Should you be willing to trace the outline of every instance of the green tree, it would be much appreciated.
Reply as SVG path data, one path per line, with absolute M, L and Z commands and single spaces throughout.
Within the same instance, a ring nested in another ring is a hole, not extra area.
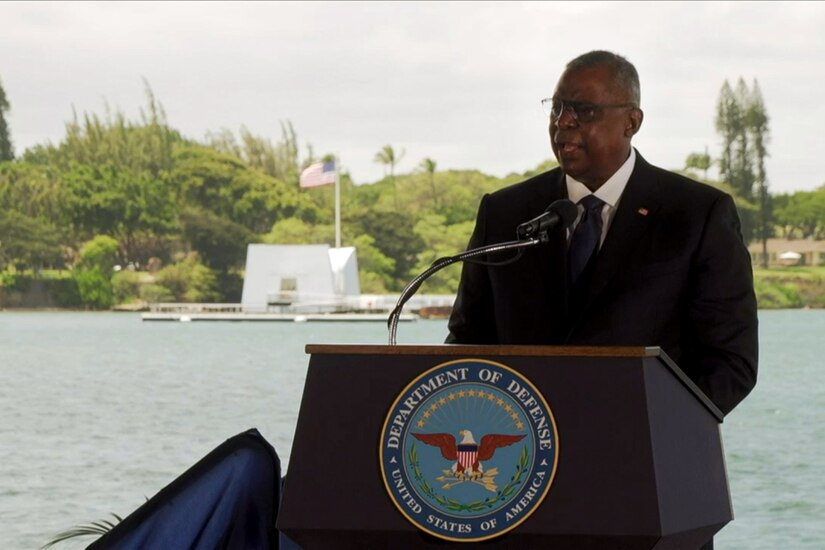
M 755 181 L 758 190 L 759 208 L 759 220 L 757 232 L 762 244 L 763 256 L 763 267 L 768 268 L 767 240 L 770 236 L 772 224 L 771 215 L 771 206 L 765 167 L 765 159 L 768 155 L 766 145 L 769 138 L 769 120 L 764 102 L 758 83 L 755 78 L 750 93 L 745 116 L 746 126 L 751 139 L 753 150 L 755 169 Z
M 218 215 L 211 211 L 195 207 L 188 207 L 180 214 L 180 218 L 184 237 L 190 245 L 192 249 L 198 252 L 206 265 L 219 271 L 225 272 L 232 268 L 238 268 L 242 266 L 246 256 L 247 245 L 255 240 L 255 235 L 244 226 Z
M 402 149 L 398 154 L 391 145 L 385 145 L 376 155 L 374 161 L 383 165 L 388 168 L 390 181 L 393 191 L 395 210 L 399 210 L 398 193 L 395 180 L 395 168 L 406 152 Z
M 143 265 L 153 256 L 166 257 L 169 245 L 163 237 L 176 229 L 176 216 L 173 195 L 168 184 L 154 177 L 147 171 L 135 173 L 128 168 L 110 164 L 94 167 L 87 165 L 75 164 L 64 176 L 66 184 L 65 214 L 80 237 L 103 233 L 111 235 L 120 241 L 125 262 L 134 261 Z
M 139 298 L 144 275 L 140 273 L 126 269 L 114 273 L 112 277 L 113 298 L 115 302 L 120 304 L 133 302 Z
M 761 92 L 755 80 L 753 89 L 748 88 L 744 80 L 740 78 L 734 91 L 725 80 L 720 92 L 717 104 L 716 127 L 723 141 L 722 155 L 719 161 L 720 178 L 729 184 L 739 195 L 749 202 L 758 199 L 758 215 L 754 216 L 752 211 L 739 209 L 742 220 L 742 231 L 746 240 L 750 240 L 756 231 L 765 244 L 770 232 L 770 208 L 764 162 L 767 152 L 766 145 L 768 138 L 768 118 Z M 754 192 L 754 185 L 758 185 L 758 198 Z
M 62 264 L 62 252 L 57 229 L 47 221 L 41 219 L 29 217 L 13 210 L 7 211 L 0 209 L 0 271 L 10 266 L 22 270 L 56 266 Z
M 86 306 L 98 309 L 103 309 L 111 307 L 114 301 L 114 292 L 111 278 L 114 272 L 114 268 L 118 261 L 119 249 L 119 243 L 112 237 L 105 235 L 99 235 L 82 245 L 80 252 L 80 259 L 73 273 L 73 277 L 76 281 L 80 298 Z
M 66 221 L 63 216 L 65 195 L 46 169 L 22 161 L 0 163 L 0 270 L 6 265 L 14 265 L 22 269 L 36 269 L 42 267 L 60 267 L 63 263 L 63 248 L 69 246 L 72 242 L 66 230 Z
M 801 191 L 790 194 L 782 194 L 774 197 L 774 220 L 781 229 L 781 235 L 786 238 L 825 238 L 825 185 L 813 191 Z
M 743 79 L 740 78 L 735 90 L 731 88 L 727 80 L 723 83 L 717 103 L 716 129 L 722 138 L 723 144 L 722 154 L 719 162 L 720 178 L 731 185 L 741 196 L 749 200 L 752 198 L 753 177 L 752 168 L 752 158 L 748 145 L 748 137 L 746 121 L 746 114 L 748 102 L 748 91 Z
M 236 179 L 237 184 L 244 188 L 243 193 L 234 205 L 231 218 L 235 221 L 244 225 L 255 233 L 262 233 L 268 231 L 276 220 L 287 219 L 294 216 L 311 218 L 315 217 L 315 207 L 307 197 L 299 193 L 296 187 L 263 173 L 256 169 L 245 169 Z
M 362 293 L 371 294 L 380 294 L 385 293 L 394 286 L 393 274 L 395 270 L 395 261 L 382 253 L 375 245 L 375 240 L 371 235 L 362 234 L 352 239 L 352 245 L 356 248 L 359 272 L 359 280 Z
M 264 243 L 273 244 L 330 244 L 334 243 L 335 231 L 333 224 L 322 224 L 314 225 L 306 222 L 298 218 L 286 218 L 278 221 L 274 224 L 270 233 L 264 235 L 262 239 Z
M 444 216 L 448 225 L 474 220 L 480 200 L 485 193 L 491 192 L 510 183 L 524 180 L 518 175 L 503 180 L 484 174 L 477 170 L 467 171 L 456 171 L 455 170 L 440 173 L 440 178 L 442 190 L 440 198 L 440 205 L 436 213 Z
M 706 181 L 708 178 L 708 171 L 712 163 L 711 157 L 706 148 L 704 153 L 690 153 L 686 159 L 685 164 L 685 169 L 689 170 L 693 169 L 702 171 L 703 177 Z
M 146 84 L 147 106 L 141 110 L 140 120 L 128 120 L 122 112 L 111 113 L 107 105 L 105 117 L 92 113 L 84 113 L 81 118 L 74 112 L 71 121 L 66 124 L 66 136 L 59 145 L 35 146 L 26 151 L 23 158 L 35 164 L 47 164 L 61 170 L 69 170 L 73 164 L 101 167 L 109 165 L 118 167 L 118 171 L 128 171 L 135 173 L 146 171 L 156 178 L 168 172 L 173 165 L 173 152 L 178 145 L 184 142 L 179 133 L 168 125 L 163 107 Z
M 9 128 L 4 114 L 9 111 L 10 105 L 1 81 L 0 83 L 0 162 L 12 160 L 14 158 L 12 141 Z
M 170 176 L 177 193 L 179 194 L 178 201 L 189 206 L 207 209 L 224 218 L 232 219 L 235 204 L 247 190 L 236 178 L 247 168 L 241 160 L 231 155 L 218 153 L 206 147 L 200 146 L 187 146 L 176 151 L 174 168 Z
M 168 257 L 177 231 L 175 204 L 168 178 L 173 162 L 172 151 L 183 142 L 179 134 L 168 126 L 163 108 L 146 85 L 147 105 L 137 120 L 129 120 L 120 112 L 111 113 L 107 108 L 105 116 L 85 113 L 81 117 L 74 113 L 73 118 L 66 126 L 66 137 L 57 145 L 50 144 L 32 147 L 23 154 L 23 162 L 14 163 L 18 168 L 14 174 L 6 174 L 34 193 L 37 215 L 43 217 L 42 211 L 49 211 L 48 217 L 64 229 L 62 236 L 65 244 L 73 247 L 97 234 L 108 234 L 120 241 L 124 260 L 145 263 L 151 256 Z M 0 188 L 4 178 L 0 173 Z
M 68 219 L 64 215 L 66 208 L 65 202 L 67 197 L 64 183 L 54 170 L 47 166 L 37 165 L 19 160 L 0 164 L 0 210 L 7 211 L 13 210 L 32 218 L 40 218 L 65 227 L 68 223 Z
M 291 122 L 281 122 L 281 140 L 274 144 L 269 139 L 253 135 L 246 127 L 242 126 L 239 133 L 239 142 L 229 130 L 223 130 L 215 134 L 207 134 L 207 145 L 220 152 L 231 154 L 241 159 L 250 167 L 259 169 L 270 176 L 289 183 L 297 182 L 300 162 L 298 142 L 296 133 Z
M 99 268 L 103 272 L 111 275 L 114 271 L 114 267 L 118 264 L 119 258 L 119 245 L 118 241 L 107 235 L 99 235 L 82 245 L 80 252 L 80 259 L 77 266 L 83 269 Z
M 413 269 L 417 263 L 417 256 L 422 251 L 424 244 L 420 237 L 414 233 L 415 218 L 405 212 L 373 211 L 367 211 L 350 221 L 349 225 L 355 235 L 367 234 L 374 239 L 374 246 L 385 256 L 392 259 L 395 263 L 395 267 L 392 273 L 392 284 L 390 290 L 401 290 L 412 274 Z
M 719 163 L 720 179 L 732 184 L 734 168 L 733 167 L 734 145 L 742 127 L 739 107 L 734 94 L 727 80 L 725 80 L 719 94 L 717 102 L 716 128 L 722 139 L 722 151 Z
M 177 149 L 175 156 L 175 165 L 170 175 L 173 186 L 178 196 L 178 202 L 189 206 L 211 211 L 218 216 L 244 226 L 252 232 L 261 233 L 269 230 L 274 222 L 281 218 L 293 216 L 313 208 L 308 199 L 299 196 L 297 188 L 249 167 L 241 160 L 233 155 L 217 152 L 204 146 L 188 146 Z
M 114 301 L 113 287 L 110 278 L 98 268 L 92 268 L 90 269 L 78 270 L 73 273 L 73 277 L 76 284 L 81 301 L 84 305 L 93 309 L 108 309 L 113 305 Z
M 437 167 L 437 162 L 430 158 L 424 158 L 419 165 L 420 170 L 427 175 L 429 181 L 432 194 L 432 205 L 434 210 L 437 210 L 439 205 L 438 196 L 435 180 L 435 175 Z
M 735 91 L 736 111 L 738 116 L 736 138 L 734 144 L 734 155 L 732 161 L 731 183 L 742 195 L 750 200 L 753 198 L 753 188 L 755 181 L 753 151 L 750 142 L 750 134 L 748 126 L 748 113 L 751 101 L 750 93 L 744 80 L 740 76 Z
M 218 279 L 217 274 L 202 263 L 197 253 L 187 255 L 183 261 L 163 268 L 155 274 L 156 284 L 168 290 L 175 301 L 188 302 L 214 302 L 221 299 L 221 294 L 218 290 Z
M 424 244 L 423 250 L 418 254 L 418 262 L 415 268 L 415 272 L 422 272 L 429 267 L 437 260 L 442 257 L 454 255 L 465 249 L 473 229 L 474 223 L 469 221 L 448 225 L 444 216 L 433 214 L 428 214 L 417 221 L 414 228 L 414 233 L 421 238 Z M 453 293 L 457 291 L 461 268 L 459 264 L 454 265 L 442 270 L 435 274 L 425 283 L 429 293 Z
M 548 159 L 538 164 L 536 167 L 521 173 L 511 173 L 505 178 L 503 183 L 508 184 L 514 183 L 525 180 L 558 167 L 558 162 L 554 159 Z

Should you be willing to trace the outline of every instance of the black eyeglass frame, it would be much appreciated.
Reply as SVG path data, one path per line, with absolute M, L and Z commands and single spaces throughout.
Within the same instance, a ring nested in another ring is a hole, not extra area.
M 586 123 L 591 122 L 596 119 L 598 114 L 603 110 L 620 108 L 639 109 L 635 103 L 605 104 L 600 104 L 588 102 L 570 101 L 551 98 L 545 98 L 541 100 L 542 109 L 547 116 L 559 120 L 565 111 L 569 111 L 575 120 L 580 123 Z

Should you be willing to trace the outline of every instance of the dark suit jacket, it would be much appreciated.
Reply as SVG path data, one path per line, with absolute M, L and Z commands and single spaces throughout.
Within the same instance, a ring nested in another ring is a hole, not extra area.
M 562 230 L 553 231 L 549 244 L 527 250 L 517 263 L 501 267 L 465 264 L 449 327 L 448 343 L 489 344 L 601 345 L 661 346 L 725 414 L 744 398 L 755 384 L 757 367 L 757 318 L 750 257 L 742 240 L 738 217 L 732 198 L 721 191 L 650 165 L 638 153 L 636 163 L 600 252 L 575 288 L 568 288 L 566 272 L 566 233 Z M 482 199 L 470 248 L 515 239 L 517 225 L 540 214 L 552 202 L 567 196 L 565 177 L 559 168 L 488 195 Z

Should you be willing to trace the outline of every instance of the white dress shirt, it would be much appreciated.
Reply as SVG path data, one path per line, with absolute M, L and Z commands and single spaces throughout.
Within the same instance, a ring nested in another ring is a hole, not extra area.
M 592 194 L 605 203 L 602 209 L 602 231 L 599 246 L 603 243 L 616 212 L 620 200 L 635 165 L 636 156 L 635 149 L 631 148 L 630 155 L 623 165 L 594 193 L 583 184 L 566 174 L 566 185 L 569 199 L 577 204 L 586 196 Z M 568 230 L 568 239 L 571 237 L 579 220 Z

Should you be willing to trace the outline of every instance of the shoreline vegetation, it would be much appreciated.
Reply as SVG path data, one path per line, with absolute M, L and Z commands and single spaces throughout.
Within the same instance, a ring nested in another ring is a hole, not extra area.
M 825 266 L 794 266 L 768 269 L 754 268 L 754 281 L 759 309 L 825 309 Z M 10 285 L 0 283 L 0 310 L 55 311 L 80 311 L 92 309 L 73 302 L 72 295 L 73 278 L 70 271 L 54 271 L 40 277 L 28 276 L 19 277 Z M 131 312 L 148 310 L 148 302 L 134 297 L 141 296 L 140 287 L 154 285 L 154 278 L 148 273 L 131 272 L 130 279 L 137 282 L 131 290 L 132 298 L 111 305 L 110 311 Z M 438 317 L 444 317 L 445 311 Z M 192 302 L 198 300 L 182 300 Z
M 802 267 L 797 266 L 777 268 L 754 268 L 754 280 L 759 309 L 794 309 L 805 308 L 818 309 L 825 308 L 825 266 L 809 267 Z
M 184 303 L 239 303 L 248 244 L 334 244 L 340 211 L 341 245 L 356 248 L 360 287 L 363 294 L 394 295 L 437 259 L 463 250 L 470 238 L 481 196 L 555 168 L 557 162 L 547 159 L 526 170 L 496 177 L 476 169 L 447 169 L 430 157 L 405 159 L 405 149 L 384 145 L 373 160 L 385 168 L 384 178 L 373 182 L 354 182 L 343 158 L 317 154 L 309 143 L 300 143 L 291 122 L 282 122 L 280 140 L 253 134 L 243 126 L 238 133 L 223 128 L 200 139 L 186 136 L 168 123 L 164 109 L 147 85 L 147 101 L 138 118 L 131 120 L 120 112 L 74 114 L 61 141 L 32 146 L 17 157 L 0 158 L 0 308 L 21 307 L 111 310 L 125 304 Z M 731 148 L 737 155 L 714 160 L 707 154 L 689 154 L 684 167 L 672 170 L 728 192 L 737 203 L 744 240 L 751 243 L 770 238 L 821 241 L 825 238 L 825 184 L 816 190 L 770 195 L 761 172 L 753 173 L 761 152 Z M 816 252 L 805 256 L 805 267 L 784 267 L 755 272 L 757 293 L 762 308 L 824 308 L 822 268 L 812 266 L 825 260 L 817 245 Z M 336 162 L 340 185 L 300 186 L 300 175 L 308 166 Z M 428 279 L 424 293 L 455 294 L 461 267 L 454 264 Z M 719 107 L 726 112 L 736 106 L 726 82 Z M 707 168 L 717 162 L 721 181 L 708 179 Z M 746 127 L 739 125 L 724 136 L 739 136 Z M 743 81 L 741 99 L 750 97 Z M 740 148 L 751 141 L 738 139 Z

